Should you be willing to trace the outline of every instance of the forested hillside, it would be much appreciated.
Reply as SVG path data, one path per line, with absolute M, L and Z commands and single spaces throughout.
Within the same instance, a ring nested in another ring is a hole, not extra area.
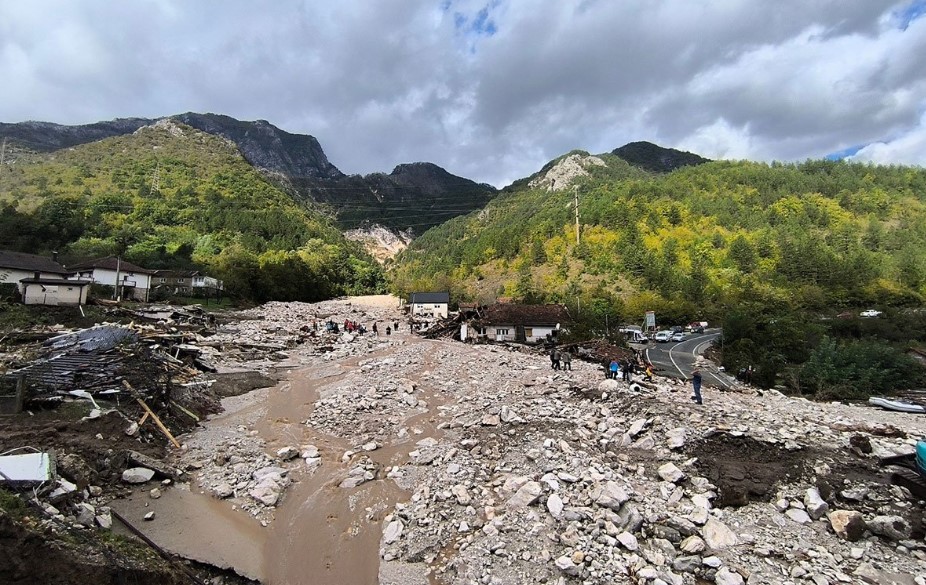
M 424 234 L 396 259 L 392 285 L 399 291 L 450 289 L 454 299 L 490 300 L 496 296 L 562 302 L 586 319 L 640 323 L 646 309 L 655 311 L 660 324 L 685 323 L 695 319 L 720 320 L 741 318 L 726 338 L 732 342 L 745 339 L 741 354 L 730 366 L 769 360 L 793 363 L 808 359 L 827 330 L 807 331 L 816 318 L 830 317 L 846 309 L 922 306 L 926 292 L 926 169 L 876 166 L 829 161 L 811 161 L 801 164 L 768 164 L 749 162 L 710 162 L 664 174 L 647 174 L 610 155 L 600 156 L 607 166 L 587 164 L 589 176 L 578 179 L 581 238 L 576 244 L 572 187 L 555 191 L 528 186 L 534 181 L 520 180 L 480 212 L 457 218 Z M 769 363 L 769 383 L 777 370 Z M 923 315 L 901 319 L 909 324 Z M 783 325 L 795 322 L 795 327 L 786 332 Z
M 316 300 L 341 294 L 376 290 L 383 284 L 379 266 L 356 243 L 348 242 L 322 214 L 294 202 L 291 197 L 265 180 L 241 155 L 234 143 L 173 121 L 163 121 L 128 134 L 42 155 L 22 156 L 12 164 L 0 165 L 0 244 L 1 248 L 36 253 L 58 250 L 65 262 L 116 254 L 147 268 L 200 268 L 224 281 L 229 292 L 251 300 Z

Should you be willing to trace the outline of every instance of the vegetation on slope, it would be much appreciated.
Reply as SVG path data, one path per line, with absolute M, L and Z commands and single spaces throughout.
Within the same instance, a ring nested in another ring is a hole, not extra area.
M 660 323 L 675 324 L 702 318 L 714 322 L 741 311 L 751 320 L 748 335 L 737 339 L 731 327 L 727 338 L 734 343 L 751 337 L 754 348 L 734 347 L 728 367 L 766 363 L 764 381 L 771 385 L 786 364 L 804 364 L 821 345 L 830 328 L 807 330 L 820 317 L 869 306 L 896 308 L 921 306 L 926 290 L 926 170 L 903 167 L 880 167 L 831 161 L 810 161 L 800 164 L 769 164 L 746 162 L 710 162 L 661 175 L 647 174 L 605 154 L 608 168 L 589 167 L 591 175 L 579 184 L 581 243 L 576 244 L 572 189 L 554 192 L 529 188 L 527 180 L 515 184 L 480 212 L 458 218 L 423 235 L 398 257 L 392 284 L 397 291 L 450 289 L 455 299 L 489 299 L 498 296 L 566 303 L 572 310 L 597 323 L 621 321 L 640 323 L 645 310 L 655 310 Z M 797 330 L 781 332 L 782 344 L 772 348 L 760 338 L 790 321 L 795 319 Z M 829 347 L 851 353 L 851 342 L 836 335 Z
M 267 181 L 245 161 L 231 142 L 170 121 L 132 133 L 41 156 L 25 158 L 0 169 L 0 247 L 38 254 L 58 249 L 64 262 L 118 254 L 142 267 L 200 269 L 225 281 L 227 291 L 249 300 L 316 300 L 347 293 L 374 291 L 383 286 L 380 267 L 355 243 L 348 242 L 322 214 L 299 205 Z

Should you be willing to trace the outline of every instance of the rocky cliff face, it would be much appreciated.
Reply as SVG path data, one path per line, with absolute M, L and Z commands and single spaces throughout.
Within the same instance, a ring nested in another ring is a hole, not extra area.
M 453 175 L 440 167 L 429 163 L 400 164 L 390 174 L 346 175 L 329 161 L 317 139 L 312 136 L 286 132 L 264 120 L 242 121 L 225 115 L 188 112 L 166 118 L 224 138 L 236 144 L 245 159 L 298 200 L 326 204 L 332 209 L 339 224 L 345 228 L 355 228 L 371 221 L 397 232 L 420 233 L 449 219 L 483 207 L 497 193 L 493 187 Z M 143 118 L 129 118 L 86 125 L 68 126 L 44 122 L 27 122 L 15 124 L 0 124 L 0 140 L 7 139 L 12 147 L 47 152 L 134 132 L 157 121 Z
M 290 179 L 312 178 L 325 179 L 335 179 L 343 177 L 343 173 L 330 163 L 317 139 L 311 135 L 293 134 L 282 130 L 264 120 L 250 121 L 240 121 L 225 115 L 211 114 L 200 114 L 189 112 L 171 117 L 176 120 L 205 132 L 221 136 L 236 143 L 243 156 L 256 168 L 278 174 Z

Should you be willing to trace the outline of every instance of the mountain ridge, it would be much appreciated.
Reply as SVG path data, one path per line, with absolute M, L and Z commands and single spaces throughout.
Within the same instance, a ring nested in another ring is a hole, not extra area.
M 175 120 L 201 131 L 232 141 L 248 162 L 301 203 L 313 202 L 327 206 L 343 230 L 358 227 L 368 220 L 394 230 L 420 233 L 451 218 L 480 208 L 498 193 L 494 187 L 455 175 L 433 163 L 419 162 L 398 164 L 390 174 L 347 175 L 329 161 L 319 141 L 312 135 L 290 133 L 264 120 L 242 121 L 223 114 L 187 112 L 158 118 L 126 118 L 83 125 L 64 125 L 48 122 L 0 123 L 0 139 L 11 139 L 14 144 L 43 154 L 133 132 L 164 119 Z

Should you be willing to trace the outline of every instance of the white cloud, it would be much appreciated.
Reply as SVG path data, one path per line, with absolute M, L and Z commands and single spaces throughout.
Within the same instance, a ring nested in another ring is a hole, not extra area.
M 918 126 L 901 134 L 895 138 L 870 144 L 862 148 L 854 155 L 848 158 L 853 161 L 870 162 L 881 164 L 901 164 L 926 166 L 926 113 L 921 118 Z
M 600 153 L 634 140 L 648 140 L 710 156 L 788 160 L 820 156 L 855 145 L 882 142 L 892 144 L 917 134 L 926 102 L 926 21 L 897 0 L 779 0 L 650 1 L 469 0 L 366 2 L 360 0 L 254 3 L 243 0 L 141 0 L 130 3 L 83 0 L 34 0 L 0 3 L 0 79 L 5 79 L 0 121 L 35 119 L 82 124 L 122 116 L 158 116 L 186 111 L 217 112 L 243 119 L 265 119 L 288 131 L 316 135 L 332 162 L 347 173 L 387 172 L 399 163 L 426 160 L 470 178 L 500 185 L 535 171 L 548 160 L 576 147 Z

